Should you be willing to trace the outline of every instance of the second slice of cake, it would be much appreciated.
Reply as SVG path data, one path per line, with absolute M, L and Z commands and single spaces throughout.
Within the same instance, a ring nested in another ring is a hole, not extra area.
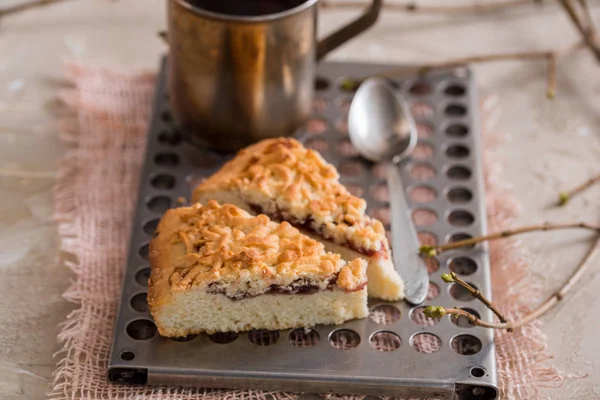
M 304 233 L 323 243 L 327 250 L 341 254 L 347 261 L 360 257 L 368 261 L 368 292 L 370 296 L 386 300 L 398 300 L 404 298 L 404 284 L 394 266 L 383 224 L 376 219 L 366 215 L 366 200 L 352 195 L 339 181 L 339 176 L 335 168 L 329 164 L 315 151 L 304 147 L 299 141 L 289 138 L 266 139 L 241 151 L 215 174 L 194 189 L 193 201 L 204 202 L 214 199 L 222 203 L 230 203 L 256 214 L 264 213 L 276 221 L 286 221 L 297 227 Z
M 360 258 L 346 263 L 339 254 L 326 252 L 322 244 L 302 234 L 287 222 L 276 223 L 264 215 L 253 216 L 231 204 L 219 205 L 216 201 L 168 210 L 161 220 L 150 245 L 150 261 L 152 269 L 147 302 L 161 336 L 178 337 L 205 332 L 235 332 L 253 329 L 267 329 L 272 330 L 314 326 L 318 324 L 340 324 L 348 320 L 367 317 L 366 262 Z

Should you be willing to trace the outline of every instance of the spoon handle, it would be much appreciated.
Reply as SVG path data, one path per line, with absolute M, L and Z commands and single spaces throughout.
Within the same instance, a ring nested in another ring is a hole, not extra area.
M 419 254 L 420 244 L 415 227 L 409 212 L 409 208 L 398 165 L 390 162 L 387 167 L 391 215 L 392 251 L 393 258 L 396 269 L 404 281 L 405 285 L 405 298 L 410 304 L 421 304 L 426 298 L 429 286 L 429 281 L 427 269 L 425 263 Z

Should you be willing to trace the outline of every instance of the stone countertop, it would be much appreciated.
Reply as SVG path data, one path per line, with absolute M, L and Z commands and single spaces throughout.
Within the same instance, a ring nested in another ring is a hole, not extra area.
M 0 293 L 0 398 L 8 400 L 43 399 L 55 365 L 51 355 L 58 349 L 56 342 L 58 326 L 73 307 L 60 297 L 72 278 L 58 250 L 59 237 L 52 219 L 52 191 L 58 161 L 66 148 L 57 138 L 55 95 L 65 86 L 64 61 L 73 59 L 126 69 L 155 68 L 166 48 L 156 35 L 165 25 L 165 0 L 67 1 L 67 2 L 26 12 L 0 20 Z M 507 62 L 475 66 L 477 77 L 486 92 L 498 94 L 501 112 L 497 130 L 509 133 L 512 139 L 496 150 L 504 164 L 506 174 L 524 207 L 519 223 L 584 220 L 594 223 L 600 220 L 600 209 L 594 201 L 600 194 L 600 184 L 579 197 L 563 210 L 550 207 L 560 190 L 584 180 L 600 170 L 600 67 L 586 50 L 582 50 L 558 63 L 558 96 L 553 102 L 545 98 L 546 66 L 543 61 Z M 553 3 L 537 7 L 524 6 L 484 15 L 419 15 L 387 11 L 375 28 L 333 53 L 329 59 L 390 63 L 420 63 L 491 52 L 560 48 L 579 39 L 567 18 Z M 598 309 L 597 287 L 600 283 L 600 275 L 593 271 L 586 276 L 582 285 L 542 320 L 555 366 L 567 372 L 588 377 L 565 381 L 560 388 L 544 391 L 551 398 L 600 399 L 600 312 L 589 312 Z M 592 243 L 589 233 L 563 232 L 522 237 L 533 254 L 533 269 L 548 295 L 558 288 Z M 323 32 L 331 30 L 356 14 L 358 10 L 325 10 L 319 20 Z M 600 6 L 593 9 L 594 18 L 600 22 Z M 3 0 L 0 7 L 25 1 Z

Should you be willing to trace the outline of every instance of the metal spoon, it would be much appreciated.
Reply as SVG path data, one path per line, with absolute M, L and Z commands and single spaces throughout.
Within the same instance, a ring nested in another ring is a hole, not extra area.
M 387 80 L 379 78 L 370 78 L 361 84 L 352 101 L 349 112 L 348 128 L 351 141 L 363 157 L 375 162 L 389 162 L 387 169 L 390 198 L 393 259 L 397 270 L 405 284 L 405 299 L 412 304 L 421 304 L 427 296 L 429 282 L 427 269 L 419 253 L 420 243 L 409 210 L 398 164 L 411 153 L 417 143 L 417 132 L 416 125 L 405 100 L 395 94 Z

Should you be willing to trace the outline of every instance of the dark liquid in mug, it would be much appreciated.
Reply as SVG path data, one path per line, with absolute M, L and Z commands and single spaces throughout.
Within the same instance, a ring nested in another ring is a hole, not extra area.
M 296 7 L 306 2 L 308 0 L 186 0 L 186 2 L 198 8 L 215 13 L 237 16 L 259 16 L 279 13 Z

